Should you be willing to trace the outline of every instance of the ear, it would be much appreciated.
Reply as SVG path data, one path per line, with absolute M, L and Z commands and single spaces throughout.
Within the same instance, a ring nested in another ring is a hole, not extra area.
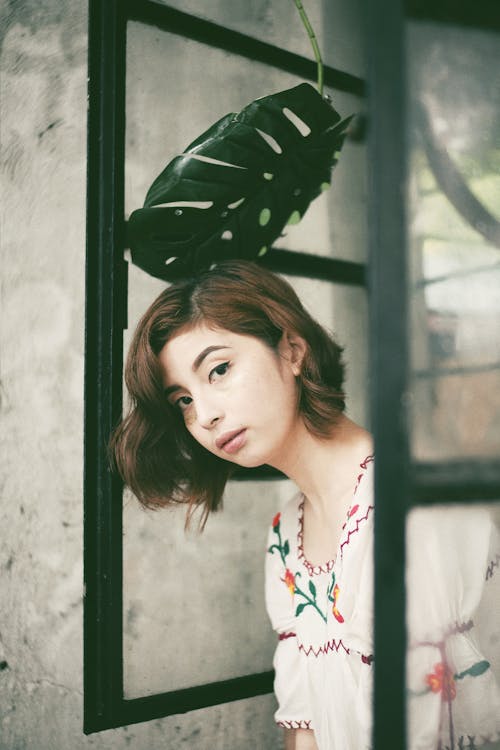
M 303 361 L 307 350 L 307 346 L 305 340 L 297 334 L 285 331 L 282 336 L 279 346 L 280 355 L 289 362 L 294 376 L 300 375 Z

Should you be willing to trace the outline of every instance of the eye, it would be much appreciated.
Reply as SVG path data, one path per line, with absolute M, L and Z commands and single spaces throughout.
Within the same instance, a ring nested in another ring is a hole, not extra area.
M 225 362 L 218 365 L 211 370 L 209 374 L 209 381 L 211 382 L 218 377 L 224 376 L 228 370 L 230 366 L 230 362 Z
M 175 407 L 181 411 L 185 411 L 190 405 L 192 402 L 192 398 L 188 396 L 182 396 L 176 400 L 174 404 Z

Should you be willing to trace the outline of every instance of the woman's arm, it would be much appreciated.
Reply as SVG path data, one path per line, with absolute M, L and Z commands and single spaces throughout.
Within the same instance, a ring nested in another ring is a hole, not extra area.
M 308 729 L 284 729 L 285 739 L 285 750 L 318 750 L 313 731 Z

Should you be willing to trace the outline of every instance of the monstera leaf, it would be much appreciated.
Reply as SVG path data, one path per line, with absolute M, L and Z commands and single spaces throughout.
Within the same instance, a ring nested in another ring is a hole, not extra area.
M 329 186 L 331 174 L 344 140 L 350 118 L 343 120 L 333 108 L 311 85 L 305 83 L 293 88 L 252 102 L 238 114 L 228 114 L 211 127 L 168 164 L 149 189 L 143 208 L 133 212 L 129 220 L 128 237 L 134 263 L 153 276 L 170 280 L 191 274 L 223 259 L 232 258 L 255 259 L 265 254 L 286 224 L 298 223 L 313 199 Z

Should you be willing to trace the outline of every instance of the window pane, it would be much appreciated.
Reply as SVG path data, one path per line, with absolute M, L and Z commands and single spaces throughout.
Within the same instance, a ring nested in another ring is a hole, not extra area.
M 408 636 L 407 671 L 409 738 L 408 749 L 427 748 L 499 748 L 496 742 L 500 737 L 500 504 L 488 506 L 437 506 L 430 509 L 418 508 L 410 512 L 407 523 L 407 626 Z
M 294 493 L 289 482 L 231 482 L 226 492 L 223 512 L 210 517 L 203 534 L 197 533 L 195 522 L 190 533 L 184 531 L 185 508 L 143 513 L 134 497 L 127 497 L 124 509 L 124 676 L 126 698 L 179 689 L 268 670 L 271 666 L 275 640 L 263 606 L 264 560 L 268 528 L 276 509 Z
M 162 0 L 163 4 L 229 28 L 300 55 L 313 59 L 312 49 L 293 0 L 253 0 L 253 2 L 228 4 L 226 0 Z M 324 61 L 329 65 L 363 77 L 363 57 L 361 46 L 360 24 L 358 3 L 348 3 L 329 0 L 316 0 L 304 4 L 319 43 Z
M 270 669 L 275 641 L 264 607 L 263 569 L 268 527 L 275 513 L 294 491 L 290 482 L 231 482 L 225 497 L 223 512 L 210 518 L 203 534 L 184 534 L 184 509 L 144 514 L 133 497 L 126 495 L 124 506 L 124 678 L 126 699 L 174 690 Z M 204 130 L 226 113 L 240 110 L 253 99 L 300 83 L 295 77 L 142 24 L 128 24 L 126 170 L 126 214 L 142 205 L 148 187 L 168 162 Z M 361 262 L 365 259 L 364 178 L 364 147 L 346 142 L 330 189 L 313 203 L 303 220 L 275 244 L 283 247 Z M 348 407 L 350 416 L 366 424 L 366 291 L 308 279 L 289 278 L 312 314 L 333 330 L 346 349 Z M 124 338 L 125 352 L 140 316 L 166 284 L 129 265 L 128 329 Z M 359 102 L 354 97 L 334 94 L 334 105 L 343 116 L 359 110 Z
M 500 447 L 500 125 L 500 78 L 491 74 L 500 64 L 499 36 L 490 32 L 416 23 L 409 26 L 409 107 L 410 129 L 409 236 L 411 255 L 412 378 L 411 399 L 413 410 L 413 449 L 417 458 L 425 460 L 498 455 Z
M 297 77 L 178 36 L 136 23 L 128 23 L 127 61 L 126 216 L 142 205 L 149 186 L 169 161 L 182 151 L 207 128 L 227 113 L 239 111 L 254 99 L 295 86 L 302 82 Z M 348 140 L 344 145 L 342 155 L 334 171 L 331 188 L 314 201 L 299 224 L 288 228 L 274 245 L 360 262 L 366 259 L 366 223 L 364 211 L 365 148 L 361 145 Z M 357 97 L 339 92 L 331 92 L 333 104 L 343 117 L 360 111 L 361 103 Z

